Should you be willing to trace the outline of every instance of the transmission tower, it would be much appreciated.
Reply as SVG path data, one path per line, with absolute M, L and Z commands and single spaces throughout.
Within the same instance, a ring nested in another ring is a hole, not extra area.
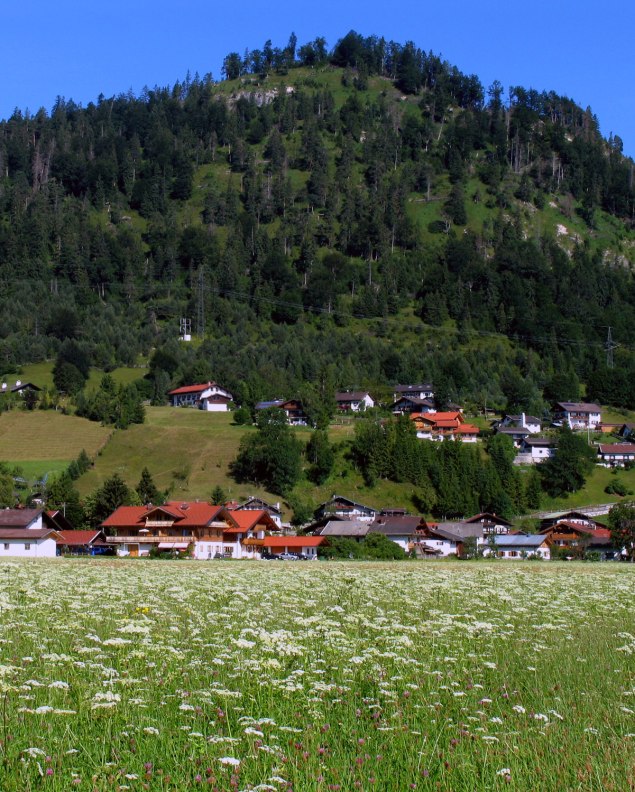
M 606 364 L 607 368 L 614 368 L 614 360 L 613 351 L 621 345 L 614 342 L 612 338 L 612 333 L 610 325 L 608 329 L 607 339 L 604 345 L 606 352 Z

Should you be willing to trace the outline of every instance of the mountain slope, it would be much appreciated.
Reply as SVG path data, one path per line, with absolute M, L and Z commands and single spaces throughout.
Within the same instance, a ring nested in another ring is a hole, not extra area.
M 334 387 L 387 387 L 397 381 L 432 379 L 442 397 L 540 411 L 551 398 L 576 398 L 585 382 L 588 397 L 632 407 L 629 380 L 635 371 L 633 181 L 633 163 L 622 156 L 619 138 L 601 139 L 596 118 L 565 97 L 495 84 L 486 91 L 476 78 L 415 47 L 350 33 L 328 54 L 317 40 L 301 47 L 226 56 L 224 83 L 205 78 L 99 101 L 84 108 L 60 100 L 50 115 L 15 116 L 0 125 L 0 277 L 4 285 L 0 348 L 6 367 L 53 357 L 68 335 L 80 341 L 100 368 L 133 364 L 139 354 L 161 353 L 151 366 L 149 395 L 159 395 L 171 384 L 211 377 L 224 382 L 243 403 L 299 392 L 311 381 Z M 615 371 L 604 370 L 607 325 L 619 343 Z M 176 343 L 180 317 L 190 317 L 197 342 L 189 346 Z

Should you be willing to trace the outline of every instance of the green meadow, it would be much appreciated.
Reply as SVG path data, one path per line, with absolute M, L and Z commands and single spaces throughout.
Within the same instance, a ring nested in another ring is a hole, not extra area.
M 184 792 L 203 788 L 223 792 L 351 792 L 355 790 L 538 791 L 631 789 L 635 783 L 633 744 L 635 737 L 635 614 L 632 607 L 633 567 L 625 564 L 584 565 L 531 562 L 463 563 L 422 562 L 382 563 L 180 562 L 62 559 L 0 562 L 0 625 L 0 683 L 2 691 L 2 792 L 141 790 Z

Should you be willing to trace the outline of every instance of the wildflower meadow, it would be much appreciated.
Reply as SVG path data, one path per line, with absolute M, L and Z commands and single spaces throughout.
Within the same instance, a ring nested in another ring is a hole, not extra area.
M 635 786 L 635 570 L 620 564 L 460 563 L 360 564 L 345 563 L 187 562 L 60 560 L 0 564 L 0 789 L 4 792 L 35 790 L 185 790 L 313 792 L 368 790 L 627 790 Z

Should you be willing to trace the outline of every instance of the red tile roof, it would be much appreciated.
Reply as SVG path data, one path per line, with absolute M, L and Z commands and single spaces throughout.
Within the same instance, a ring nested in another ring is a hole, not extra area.
M 437 428 L 451 428 L 459 426 L 463 422 L 463 418 L 460 412 L 456 411 L 450 411 L 452 412 L 410 413 L 411 420 L 418 419 L 424 423 L 428 423 Z
M 326 538 L 321 536 L 266 536 L 263 541 L 263 547 L 277 548 L 292 547 L 298 548 L 303 547 L 315 547 L 319 546 L 326 541 Z
M 616 443 L 614 444 L 600 444 L 599 446 L 601 454 L 635 454 L 635 444 L 621 443 Z
M 192 393 L 201 392 L 217 384 L 214 382 L 208 382 L 208 383 L 192 385 L 183 386 L 169 391 L 167 395 L 176 395 Z
M 141 525 L 141 518 L 147 514 L 148 510 L 145 506 L 121 506 L 112 513 L 102 524 L 105 527 L 123 527 Z
M 62 530 L 57 532 L 58 536 L 56 540 L 58 544 L 73 546 L 78 546 L 90 544 L 101 535 L 101 531 L 89 530 Z
M 221 505 L 213 505 L 206 502 L 190 502 L 174 501 L 166 504 L 171 510 L 181 517 L 178 522 L 178 526 L 194 526 L 205 525 L 211 521 L 215 520 L 223 509 Z
M 247 531 L 252 529 L 259 524 L 265 524 L 268 530 L 279 530 L 277 525 L 266 510 L 232 510 L 229 518 L 241 531 Z
M 178 501 L 169 502 L 163 506 L 153 506 L 149 508 L 145 506 L 121 506 L 101 524 L 105 527 L 140 527 L 144 525 L 147 516 L 157 511 L 162 511 L 173 517 L 179 527 L 190 527 L 203 526 L 214 520 L 224 508 L 204 502 L 187 502 Z
M 454 433 L 467 434 L 479 434 L 480 430 L 477 426 L 468 424 L 462 424 L 456 428 Z

